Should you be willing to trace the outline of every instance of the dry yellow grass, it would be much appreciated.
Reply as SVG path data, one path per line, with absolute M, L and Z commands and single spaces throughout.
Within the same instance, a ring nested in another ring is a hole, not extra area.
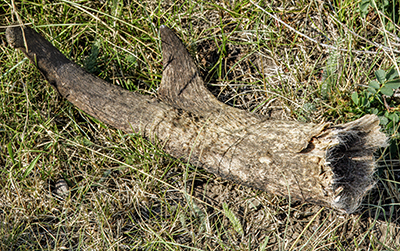
M 175 30 L 195 59 L 211 91 L 222 101 L 240 108 L 285 119 L 318 122 L 325 120 L 345 122 L 354 119 L 350 96 L 353 91 L 362 89 L 377 68 L 386 69 L 394 64 L 393 56 L 399 56 L 394 50 L 381 53 L 375 43 L 388 46 L 387 41 L 395 41 L 390 32 L 382 32 L 381 17 L 372 10 L 366 18 L 360 17 L 357 3 L 345 0 L 332 6 L 318 1 L 288 2 L 274 1 L 257 5 L 250 1 L 223 1 L 216 3 L 197 1 L 87 1 L 81 2 L 64 0 L 46 3 L 41 1 L 23 2 L 3 1 L 0 7 L 0 131 L 0 249 L 7 250 L 365 250 L 396 250 L 399 244 L 398 221 L 400 196 L 398 186 L 398 160 L 394 158 L 380 163 L 378 184 L 355 215 L 341 215 L 334 211 L 313 205 L 302 204 L 221 180 L 199 168 L 172 158 L 162 152 L 162 146 L 154 145 L 135 135 L 127 135 L 87 116 L 62 99 L 22 54 L 7 46 L 4 34 L 5 27 L 16 22 L 30 23 L 69 58 L 85 67 L 89 71 L 114 84 L 149 95 L 155 95 L 160 82 L 162 63 L 158 26 L 163 23 Z M 67 183 L 69 192 L 56 194 L 56 187 Z M 334 77 L 328 78 L 321 73 L 328 70 Z M 322 44 L 341 49 L 336 51 Z M 294 31 L 277 20 L 293 27 Z

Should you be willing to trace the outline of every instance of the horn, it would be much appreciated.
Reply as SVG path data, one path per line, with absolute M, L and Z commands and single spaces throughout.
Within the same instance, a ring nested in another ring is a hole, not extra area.
M 387 136 L 380 131 L 379 120 L 376 115 L 367 115 L 352 122 L 340 125 L 303 123 L 292 121 L 274 120 L 231 107 L 219 101 L 207 90 L 192 58 L 178 37 L 168 27 L 160 26 L 160 32 L 162 43 L 164 70 L 157 98 L 142 95 L 120 88 L 86 72 L 76 64 L 70 61 L 50 43 L 29 27 L 9 27 L 6 31 L 7 42 L 13 47 L 20 49 L 43 74 L 46 79 L 57 89 L 60 95 L 88 114 L 110 125 L 127 133 L 137 133 L 155 143 L 161 143 L 165 152 L 173 156 L 190 162 L 226 179 L 258 189 L 304 201 L 331 207 L 349 213 L 356 210 L 365 194 L 375 183 L 373 176 L 375 169 L 374 153 L 379 148 L 387 145 Z

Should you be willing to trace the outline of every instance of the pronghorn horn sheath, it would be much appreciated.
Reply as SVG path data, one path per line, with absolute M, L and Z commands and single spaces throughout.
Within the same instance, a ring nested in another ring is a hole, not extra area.
M 29 27 L 9 27 L 6 32 L 7 39 L 10 45 L 21 50 L 37 67 L 60 94 L 80 109 L 94 117 L 128 133 L 138 133 L 154 143 L 161 143 L 165 151 L 175 157 L 190 161 L 194 165 L 200 166 L 217 175 L 248 186 L 305 201 L 332 207 L 345 212 L 350 213 L 357 209 L 364 195 L 374 184 L 373 174 L 375 169 L 374 152 L 380 147 L 387 146 L 387 137 L 380 130 L 378 117 L 374 115 L 367 115 L 355 121 L 345 124 L 333 126 L 328 123 L 318 125 L 289 121 L 273 120 L 231 107 L 220 102 L 206 89 L 194 62 L 177 36 L 168 28 L 161 26 L 160 31 L 162 43 L 164 69 L 158 99 L 124 90 L 84 71 L 81 67 L 69 60 L 50 43 Z

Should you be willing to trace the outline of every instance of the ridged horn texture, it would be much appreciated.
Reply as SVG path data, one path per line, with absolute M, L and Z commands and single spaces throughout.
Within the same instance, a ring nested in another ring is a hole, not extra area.
M 94 117 L 128 133 L 137 133 L 155 143 L 161 143 L 165 151 L 173 156 L 190 162 L 224 178 L 252 187 L 299 200 L 331 207 L 349 213 L 356 210 L 365 194 L 374 184 L 373 174 L 375 169 L 374 151 L 387 145 L 387 137 L 380 131 L 379 120 L 376 115 L 367 115 L 355 121 L 337 126 L 333 126 L 328 123 L 318 125 L 289 121 L 273 120 L 231 107 L 220 102 L 207 90 L 193 60 L 178 37 L 168 27 L 160 26 L 160 32 L 162 43 L 164 69 L 158 98 L 153 98 L 124 90 L 84 71 L 82 68 L 69 60 L 47 41 L 32 29 L 27 27 L 9 27 L 5 34 L 10 45 L 21 50 L 37 67 L 60 94 L 80 109 Z

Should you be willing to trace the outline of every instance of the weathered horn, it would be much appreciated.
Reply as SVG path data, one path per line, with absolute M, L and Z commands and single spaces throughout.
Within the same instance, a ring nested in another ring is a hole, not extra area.
M 124 90 L 84 71 L 81 67 L 70 61 L 50 43 L 29 27 L 9 27 L 5 34 L 10 45 L 21 50 L 37 67 L 60 94 L 80 109 L 94 117 L 128 133 L 139 133 L 149 140 L 157 143 L 161 142 L 166 152 L 177 158 L 181 158 L 224 178 L 255 188 L 286 196 L 290 195 L 294 199 L 326 205 L 348 213 L 353 212 L 359 205 L 364 195 L 374 184 L 373 174 L 375 168 L 374 151 L 387 145 L 387 137 L 380 131 L 379 120 L 376 115 L 368 115 L 350 123 L 334 126 L 327 123 L 318 125 L 287 121 L 273 120 L 231 107 L 220 102 L 206 89 L 194 62 L 177 36 L 165 26 L 160 26 L 162 44 L 164 69 L 158 98 L 153 98 Z

